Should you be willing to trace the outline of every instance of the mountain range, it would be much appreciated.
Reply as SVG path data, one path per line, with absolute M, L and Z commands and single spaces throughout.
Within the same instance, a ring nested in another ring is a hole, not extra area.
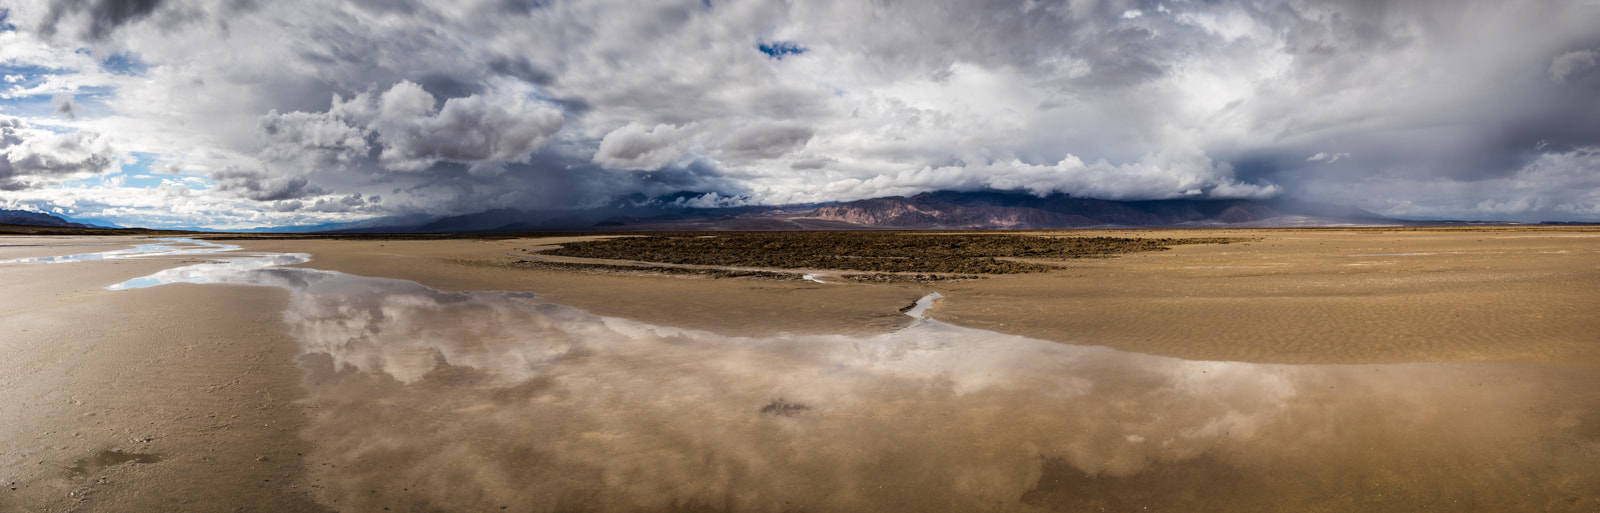
M 916 229 L 1036 229 L 1102 227 L 1132 227 L 1374 224 L 1392 221 L 1376 214 L 1355 208 L 1281 201 L 1235 200 L 1167 200 L 1121 201 L 1080 198 L 1059 194 L 1040 197 L 1027 194 L 1000 192 L 956 192 L 940 191 L 905 197 L 877 198 L 821 207 L 807 213 L 809 217 L 841 221 L 865 226 Z
M 104 228 L 106 227 L 75 222 L 53 215 L 44 213 L 18 210 L 0 210 L 0 224 L 69 228 Z
M 1405 224 L 1361 209 L 1324 204 L 1278 200 L 1189 200 L 1185 199 L 1125 201 L 1078 198 L 1063 194 L 1039 196 L 1018 192 L 994 191 L 963 192 L 939 191 L 904 197 L 885 197 L 837 203 L 774 206 L 694 207 L 688 200 L 700 194 L 685 192 L 656 198 L 629 196 L 600 207 L 572 210 L 539 210 L 497 209 L 473 214 L 428 218 L 413 216 L 379 219 L 317 231 L 324 233 L 471 233 L 559 231 L 811 230 L 934 229 L 1048 229 L 1102 227 L 1250 227 Z
M 616 198 L 604 205 L 580 209 L 546 210 L 504 208 L 462 215 L 442 216 L 415 214 L 370 219 L 351 223 L 256 228 L 245 232 L 348 234 L 403 233 L 458 233 L 692 231 L 715 230 L 863 230 L 1140 228 L 1175 227 L 1269 227 L 1403 225 L 1503 224 L 1453 221 L 1414 221 L 1389 218 L 1354 207 L 1290 200 L 1215 200 L 1181 199 L 1126 201 L 1079 198 L 1060 193 L 1042 196 L 1010 191 L 937 191 L 908 196 L 883 197 L 844 202 L 772 206 L 737 206 L 717 207 L 701 205 L 705 193 L 683 192 L 651 198 L 638 194 Z M 45 213 L 0 209 L 0 224 L 70 229 L 117 229 Z

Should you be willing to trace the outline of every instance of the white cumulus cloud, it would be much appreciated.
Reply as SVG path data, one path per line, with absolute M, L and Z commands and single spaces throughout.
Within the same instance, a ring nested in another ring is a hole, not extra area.
M 385 170 L 422 171 L 441 161 L 469 164 L 475 172 L 498 173 L 507 163 L 527 163 L 531 154 L 545 144 L 562 125 L 563 117 L 559 110 L 513 94 L 490 96 L 477 94 L 446 100 L 438 107 L 436 98 L 414 82 L 401 81 L 382 93 L 364 92 L 348 100 L 335 97 L 329 110 L 319 113 L 270 111 L 260 122 L 272 144 L 263 153 L 271 159 L 284 160 L 311 157 L 314 164 L 338 165 L 366 158 L 373 147 L 379 151 L 377 161 Z
M 0 116 L 0 190 L 13 190 L 42 187 L 75 175 L 88 175 L 103 172 L 114 163 L 115 154 L 107 138 L 101 134 L 83 131 L 59 133 L 38 129 L 16 117 Z
M 649 170 L 658 169 L 680 160 L 687 150 L 686 143 L 691 140 L 693 124 L 681 127 L 664 124 L 648 127 L 635 123 L 630 123 L 607 133 L 601 140 L 592 161 L 609 169 L 638 170 Z

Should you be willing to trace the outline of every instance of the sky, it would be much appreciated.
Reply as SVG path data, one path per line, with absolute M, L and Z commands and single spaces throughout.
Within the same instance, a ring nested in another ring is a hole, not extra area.
M 194 0 L 0 0 L 0 208 L 49 212 L 131 226 L 230 229 L 333 223 L 407 214 L 452 215 L 498 208 L 553 209 L 595 207 L 632 194 L 706 193 L 691 202 L 702 206 L 840 201 L 941 190 L 1014 190 L 1106 199 L 1275 198 L 1347 205 L 1405 219 L 1600 221 L 1600 0 L 1230 1 L 930 1 Z

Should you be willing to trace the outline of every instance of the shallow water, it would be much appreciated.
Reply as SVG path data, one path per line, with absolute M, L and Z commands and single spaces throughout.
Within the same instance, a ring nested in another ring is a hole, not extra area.
M 0 260 L 0 264 L 26 263 L 31 264 L 71 263 L 76 262 L 110 260 L 144 257 L 199 255 L 238 250 L 239 246 L 214 243 L 201 240 L 182 238 L 172 238 L 168 239 L 156 239 L 162 242 L 139 245 L 127 249 L 60 256 L 40 257 Z
M 1593 369 L 1501 364 L 1277 365 L 1183 360 L 1029 339 L 923 320 L 897 332 L 869 337 L 825 336 L 733 337 L 596 316 L 522 293 L 433 291 L 415 283 L 280 266 L 305 261 L 305 255 L 237 255 L 159 273 L 111 287 L 132 288 L 170 283 L 224 283 L 282 287 L 292 295 L 284 317 L 299 344 L 313 419 L 304 435 L 315 444 L 311 470 L 327 503 L 348 511 L 521 510 L 544 511 L 1177 510 L 1592 510 L 1600 507 L 1600 382 Z M 920 319 L 937 298 L 929 296 L 907 313 Z

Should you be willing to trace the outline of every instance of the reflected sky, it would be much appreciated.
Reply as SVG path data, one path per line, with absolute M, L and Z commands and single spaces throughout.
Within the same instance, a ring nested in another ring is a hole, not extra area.
M 148 287 L 173 283 L 217 283 L 259 285 L 275 285 L 269 276 L 248 272 L 262 269 L 304 263 L 310 261 L 310 255 L 301 253 L 290 253 L 231 257 L 221 261 L 204 263 L 164 270 L 148 276 L 133 279 L 106 287 L 110 290 L 122 290 Z
M 142 257 L 153 257 L 195 255 L 204 255 L 237 250 L 240 246 L 223 244 L 201 240 L 185 238 L 154 239 L 161 242 L 138 245 L 132 248 L 110 251 L 58 256 L 25 258 L 5 260 L 0 260 L 0 264 L 13 264 L 17 263 L 40 264 L 66 263 L 122 259 Z
M 734 337 L 593 315 L 524 293 L 435 291 L 415 283 L 280 266 L 307 261 L 305 254 L 226 256 L 224 261 L 175 268 L 112 287 L 125 289 L 172 283 L 223 283 L 278 287 L 291 292 L 284 319 L 299 344 L 312 420 L 304 435 L 316 446 L 309 460 L 326 502 L 348 511 L 438 511 L 808 511 L 1358 510 L 1372 511 L 1593 509 L 1600 500 L 1600 380 L 1592 370 L 1504 364 L 1277 365 L 1183 360 L 1036 340 L 924 320 L 885 335 Z M 921 319 L 937 298 L 929 295 L 907 314 Z

